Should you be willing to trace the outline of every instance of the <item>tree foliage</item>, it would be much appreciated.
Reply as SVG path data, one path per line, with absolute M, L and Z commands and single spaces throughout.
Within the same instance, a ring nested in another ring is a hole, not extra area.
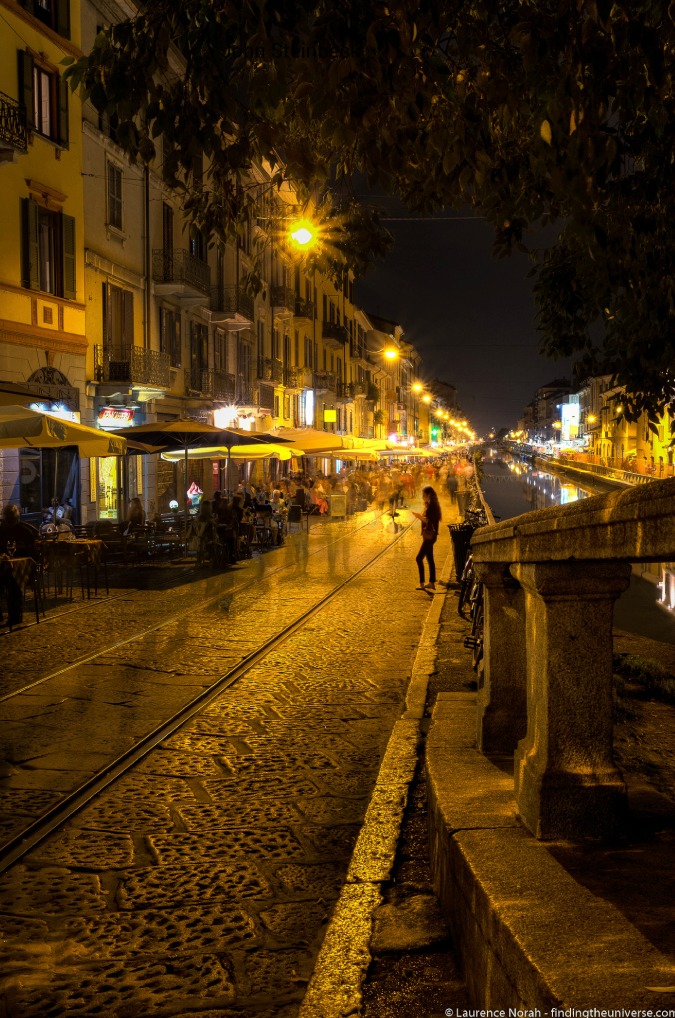
M 135 159 L 151 160 L 160 135 L 165 180 L 186 189 L 186 206 L 208 229 L 231 230 L 250 213 L 257 198 L 248 185 L 250 166 L 261 161 L 272 168 L 274 187 L 289 177 L 299 186 L 301 201 L 329 192 L 334 262 L 351 261 L 359 272 L 388 242 L 372 210 L 357 212 L 349 194 L 355 172 L 399 197 L 418 214 L 468 203 L 494 227 L 496 254 L 530 248 L 543 347 L 549 354 L 573 355 L 582 371 L 612 373 L 628 393 L 628 413 L 647 409 L 653 415 L 671 405 L 675 391 L 675 226 L 673 70 L 675 4 L 654 0 L 613 3 L 608 0 L 403 0 L 395 5 L 347 0 L 240 0 L 153 0 L 134 17 L 99 35 L 92 53 L 71 67 L 73 87 L 80 85 L 99 110 L 115 111 L 120 119 L 119 138 Z M 200 150 L 210 164 L 208 189 L 191 187 L 191 169 Z M 558 239 L 544 251 L 532 247 L 533 229 L 557 223 Z

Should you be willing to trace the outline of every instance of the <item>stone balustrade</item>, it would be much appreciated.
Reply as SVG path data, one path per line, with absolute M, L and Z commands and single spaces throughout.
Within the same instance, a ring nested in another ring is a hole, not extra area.
M 478 695 L 477 743 L 483 753 L 490 755 L 514 754 L 515 794 L 520 820 L 540 839 L 607 837 L 620 832 L 626 817 L 626 788 L 612 754 L 612 623 L 614 602 L 629 584 L 632 562 L 663 562 L 675 560 L 675 478 L 585 499 L 571 505 L 540 510 L 478 530 L 471 543 L 476 574 L 484 585 L 485 634 L 483 683 Z

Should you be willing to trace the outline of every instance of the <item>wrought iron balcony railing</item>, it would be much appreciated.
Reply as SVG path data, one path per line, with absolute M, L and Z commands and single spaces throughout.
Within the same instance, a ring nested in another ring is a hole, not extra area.
M 277 285 L 271 287 L 271 303 L 273 308 L 277 311 L 285 311 L 292 315 L 295 313 L 295 294 L 294 290 L 286 286 Z
M 95 363 L 95 381 L 100 382 L 121 382 L 129 384 L 137 384 L 166 389 L 170 387 L 170 357 L 168 353 L 147 349 L 137 346 L 120 347 L 103 345 L 96 345 L 94 349 Z
M 314 306 L 313 301 L 306 300 L 296 297 L 295 300 L 295 309 L 294 313 L 296 318 L 312 320 L 314 316 Z
M 322 335 L 324 339 L 336 341 L 343 344 L 348 341 L 348 332 L 345 326 L 336 323 L 324 321 L 322 327 Z
M 359 395 L 364 395 L 366 390 L 364 383 L 358 382 L 337 382 L 337 395 L 342 398 L 351 399 Z
M 206 295 L 210 295 L 210 269 L 207 263 L 196 257 L 188 249 L 160 249 L 153 251 L 153 278 L 156 283 L 168 283 L 190 288 Z
M 236 379 L 233 373 L 226 372 L 220 369 L 210 369 L 208 373 L 209 377 L 209 389 L 211 396 L 215 399 L 234 403 L 236 398 Z
M 313 388 L 317 391 L 335 391 L 336 385 L 336 377 L 334 372 L 324 371 L 314 372 L 313 383 Z
M 223 286 L 218 285 L 211 288 L 210 305 L 211 312 L 219 312 L 225 315 L 238 315 L 250 322 L 254 322 L 254 299 L 240 287 L 235 285 Z
M 27 149 L 27 120 L 25 107 L 21 103 L 0 91 L 0 149 L 7 147 L 24 153 Z
M 283 378 L 283 368 L 281 360 L 270 358 L 259 358 L 257 364 L 257 379 L 261 381 L 273 382 L 281 385 Z

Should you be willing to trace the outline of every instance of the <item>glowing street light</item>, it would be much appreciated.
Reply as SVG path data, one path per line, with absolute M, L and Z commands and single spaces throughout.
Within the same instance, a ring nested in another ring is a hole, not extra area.
M 315 232 L 310 223 L 305 219 L 296 224 L 290 233 L 291 239 L 300 247 L 306 247 L 315 241 L 316 237 Z
M 390 361 L 395 361 L 398 357 L 398 351 L 394 348 L 388 347 L 390 348 L 385 349 L 384 354 L 385 358 Z

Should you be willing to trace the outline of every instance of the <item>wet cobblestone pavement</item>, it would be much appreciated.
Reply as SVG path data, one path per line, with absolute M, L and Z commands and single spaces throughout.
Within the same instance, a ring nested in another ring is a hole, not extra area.
M 331 592 L 381 550 L 386 553 L 337 593 L 334 599 L 132 769 L 0 877 L 0 923 L 2 927 L 3 1015 L 7 1018 L 178 1016 L 295 1018 L 331 911 L 340 891 L 391 728 L 399 716 L 419 636 L 432 598 L 416 589 L 414 557 L 420 540 L 416 527 L 396 539 L 379 519 L 360 519 L 322 526 L 240 569 L 160 592 L 125 591 L 124 596 L 62 618 L 58 628 L 42 625 L 17 633 L 3 673 L 7 691 L 64 667 L 62 673 L 0 705 L 8 746 L 0 789 L 9 832 L 122 751 Z M 442 537 L 437 559 L 448 553 L 449 541 Z M 85 655 L 93 660 L 65 668 Z

